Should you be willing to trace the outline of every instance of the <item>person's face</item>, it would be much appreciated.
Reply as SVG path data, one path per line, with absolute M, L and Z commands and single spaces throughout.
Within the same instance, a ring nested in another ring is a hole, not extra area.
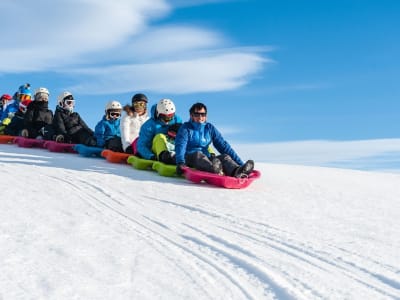
M 206 122 L 207 118 L 207 114 L 204 108 L 203 108 L 199 110 L 194 110 L 196 111 L 191 114 L 191 119 L 195 122 L 202 123 Z
M 133 104 L 134 109 L 136 113 L 141 114 L 143 114 L 146 110 L 146 102 L 144 101 L 135 101 Z

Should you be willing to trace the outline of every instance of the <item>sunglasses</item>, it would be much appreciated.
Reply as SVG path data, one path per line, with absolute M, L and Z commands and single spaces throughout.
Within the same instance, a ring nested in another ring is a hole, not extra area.
M 205 112 L 194 112 L 192 115 L 195 117 L 206 117 L 207 113 Z
M 133 105 L 135 107 L 146 107 L 146 102 L 134 102 Z
M 159 118 L 165 122 L 169 122 L 170 121 L 174 118 L 174 114 L 167 114 L 169 115 L 163 114 L 159 114 Z

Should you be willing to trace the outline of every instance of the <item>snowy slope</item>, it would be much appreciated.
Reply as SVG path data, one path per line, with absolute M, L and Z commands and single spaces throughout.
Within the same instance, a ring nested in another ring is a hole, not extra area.
M 153 172 L 135 170 L 128 166 L 111 164 L 101 159 L 83 158 L 73 154 L 56 154 L 38 149 L 25 149 L 12 145 L 0 145 L 1 196 L 0 207 L 0 299 L 281 299 L 400 299 L 400 200 L 400 174 L 377 173 L 328 168 L 270 164 L 257 164 L 264 176 L 245 190 L 229 190 L 190 183 L 182 179 L 160 177 Z

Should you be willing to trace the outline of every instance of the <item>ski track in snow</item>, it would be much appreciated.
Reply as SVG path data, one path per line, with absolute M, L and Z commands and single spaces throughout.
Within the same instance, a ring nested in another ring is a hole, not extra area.
M 136 241 L 140 246 L 129 258 L 113 257 L 112 248 L 104 248 L 112 262 L 100 261 L 113 266 L 124 265 L 130 273 L 128 282 L 121 283 L 122 293 L 116 296 L 117 286 L 110 288 L 114 299 L 140 298 L 145 299 L 188 299 L 400 299 L 400 264 L 395 264 L 396 260 L 381 260 L 371 253 L 364 253 L 357 247 L 351 247 L 337 234 L 327 232 L 326 240 L 311 237 L 303 223 L 296 230 L 296 221 L 284 220 L 289 217 L 291 206 L 287 203 L 295 202 L 300 215 L 301 201 L 311 206 L 323 201 L 333 201 L 347 196 L 345 184 L 319 181 L 320 173 L 304 180 L 301 167 L 279 166 L 262 166 L 263 177 L 245 190 L 237 191 L 192 184 L 181 179 L 161 177 L 150 171 L 137 171 L 128 166 L 110 164 L 101 159 L 89 159 L 69 154 L 48 154 L 42 150 L 17 148 L 16 155 L 1 156 L 0 167 L 12 181 L 22 176 L 12 172 L 26 169 L 28 173 L 21 178 L 29 181 L 28 175 L 37 172 L 40 182 L 45 182 L 46 194 L 53 198 L 50 206 L 60 214 L 46 216 L 45 222 L 56 231 L 60 216 L 65 216 L 76 228 L 87 229 L 88 238 L 93 226 L 110 229 L 110 233 L 104 234 L 103 239 L 115 239 L 112 233 L 128 241 Z M 61 298 L 78 299 L 83 295 L 98 295 L 92 290 L 82 290 L 81 296 L 72 290 L 80 284 L 68 276 L 72 289 L 58 290 L 57 284 L 44 274 L 36 274 L 32 268 L 14 287 L 14 291 L 5 292 L 0 290 L 0 300 L 7 299 L 7 294 L 19 299 L 30 299 L 33 290 L 44 299 Z M 98 284 L 108 277 L 96 274 L 96 264 L 82 259 L 78 277 L 93 276 Z M 64 258 L 66 265 L 76 254 L 71 244 L 67 249 L 51 246 L 47 250 L 56 256 Z M 144 282 L 148 277 L 142 261 L 149 263 L 154 257 L 158 266 L 148 268 L 160 271 L 151 273 L 154 283 Z M 333 215 L 328 214 L 315 220 L 322 223 L 321 230 L 325 229 L 324 217 L 339 225 L 341 217 L 329 219 Z M 330 175 L 336 181 L 350 171 L 340 170 L 338 175 Z M 341 189 L 331 193 L 327 192 L 330 184 Z M 29 193 L 40 193 L 40 186 L 33 186 Z M 400 176 L 393 175 L 393 184 L 400 183 Z M 0 234 L 6 236 L 6 227 L 0 226 Z M 369 180 L 370 174 L 359 172 L 360 176 Z M 79 212 L 77 218 L 71 213 L 76 207 Z M 173 274 L 171 280 L 177 282 L 168 282 L 167 274 Z M 9 146 L 0 146 L 0 152 L 4 152 Z M 23 235 L 26 243 L 36 244 Z M 36 281 L 36 287 L 29 282 L 33 277 Z M 58 204 L 55 197 L 59 197 L 64 203 Z M 358 195 L 358 191 L 351 191 L 350 196 Z M 40 232 L 35 232 L 36 238 L 41 239 Z M 96 299 L 108 299 L 107 294 L 102 298 L 92 297 Z M 121 263 L 127 259 L 129 267 Z M 144 285 L 142 290 L 136 282 Z M 157 285 L 159 290 L 150 290 Z M 42 217 L 30 221 L 38 222 Z M 51 269 L 50 263 L 44 270 Z M 363 184 L 362 178 L 356 184 Z M 59 228 L 61 235 L 65 228 Z M 5 239 L 0 235 L 0 243 Z M 391 175 L 378 175 L 387 178 Z M 6 262 L 13 267 L 13 262 Z

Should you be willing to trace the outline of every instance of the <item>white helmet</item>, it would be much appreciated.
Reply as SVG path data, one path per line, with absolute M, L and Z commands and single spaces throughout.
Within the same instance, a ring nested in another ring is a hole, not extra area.
M 43 96 L 47 95 L 47 100 L 50 95 L 50 94 L 48 89 L 44 87 L 41 87 L 35 90 L 34 99 L 37 100 Z
M 106 105 L 106 113 L 109 110 L 122 110 L 122 106 L 121 103 L 115 100 L 111 100 L 113 101 L 109 101 Z
M 157 117 L 161 114 L 167 115 L 174 114 L 176 110 L 175 107 L 175 106 L 171 99 L 165 99 L 162 99 L 158 102 L 156 110 L 157 110 Z
M 48 89 L 44 87 L 41 87 L 35 90 L 35 95 L 39 93 L 46 93 L 49 97 L 50 95 L 49 91 Z
M 59 96 L 58 94 L 57 100 L 57 104 L 61 107 L 63 107 L 64 103 L 64 99 L 69 96 L 73 96 L 72 93 L 68 92 L 69 91 L 66 91 L 62 92 Z

